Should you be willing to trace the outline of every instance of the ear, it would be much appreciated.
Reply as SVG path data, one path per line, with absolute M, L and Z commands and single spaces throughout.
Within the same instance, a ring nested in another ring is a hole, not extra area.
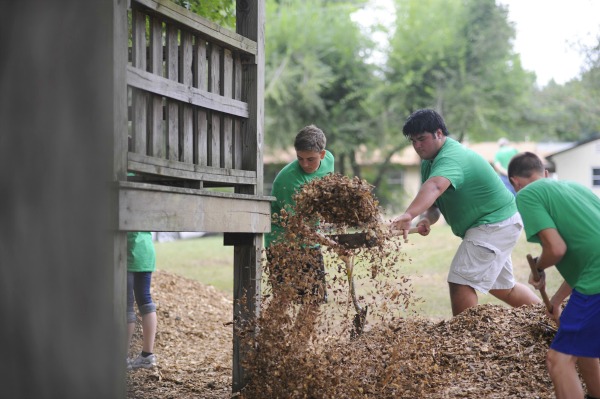
M 544 176 L 545 178 L 549 177 L 549 173 L 547 169 L 544 169 Z
M 321 152 L 320 150 L 320 159 L 324 159 L 324 158 L 326 154 L 326 150 L 322 150 Z

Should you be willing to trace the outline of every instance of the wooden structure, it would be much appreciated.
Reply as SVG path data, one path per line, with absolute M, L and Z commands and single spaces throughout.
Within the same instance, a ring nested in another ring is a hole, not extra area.
M 115 154 L 125 147 L 124 138 L 129 137 L 126 165 L 115 164 L 120 176 L 126 171 L 136 176 L 119 180 L 119 231 L 200 231 L 225 233 L 225 245 L 234 245 L 234 329 L 258 312 L 258 294 L 260 290 L 260 265 L 263 233 L 270 231 L 270 198 L 262 197 L 263 187 L 262 151 L 264 43 L 263 34 L 264 14 L 262 1 L 237 0 L 237 33 L 229 31 L 166 0 L 131 0 L 130 6 L 128 59 L 117 60 L 116 69 L 125 71 L 123 86 L 128 88 L 117 102 L 128 105 L 120 109 L 128 115 L 128 130 L 122 124 L 115 147 Z M 233 388 L 237 392 L 244 384 L 244 371 L 240 364 L 243 351 L 234 333 Z M 238 305 L 243 296 L 247 309 Z M 120 16 L 120 24 L 125 23 L 125 16 Z M 124 40 L 120 33 L 115 40 Z
M 0 368 L 0 398 L 124 398 L 126 394 L 125 350 L 126 231 L 203 231 L 224 232 L 226 245 L 234 245 L 234 298 L 248 297 L 247 309 L 234 304 L 234 329 L 257 312 L 262 234 L 269 230 L 270 198 L 262 196 L 263 42 L 264 0 L 237 0 L 237 32 L 229 31 L 165 0 L 119 0 L 83 2 L 79 0 L 35 0 L 4 3 L 0 29 L 2 60 L 0 64 L 0 171 L 3 187 L 0 211 L 0 313 L 3 317 L 0 341 L 6 343 Z M 240 361 L 245 351 L 234 341 L 233 391 L 243 388 L 245 377 Z

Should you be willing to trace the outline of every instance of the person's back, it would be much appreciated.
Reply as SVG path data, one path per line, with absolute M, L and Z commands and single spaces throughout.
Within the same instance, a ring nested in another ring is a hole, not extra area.
M 585 294 L 593 294 L 600 293 L 600 229 L 598 224 L 600 220 L 600 199 L 588 188 L 576 182 L 561 181 L 545 178 L 532 182 L 519 191 L 517 198 L 519 208 L 526 209 L 522 216 L 528 241 L 539 243 L 538 232 L 546 228 L 555 228 L 566 243 L 567 249 L 562 259 L 556 266 L 570 286 Z
M 516 207 L 513 196 L 508 192 L 494 170 L 484 158 L 451 138 L 447 138 L 439 153 L 433 160 L 423 160 L 422 165 L 422 182 L 433 176 L 443 176 L 451 182 L 451 188 L 445 191 L 437 200 L 436 204 L 456 236 L 462 237 L 469 228 L 485 224 L 495 223 L 508 218 L 516 213 Z

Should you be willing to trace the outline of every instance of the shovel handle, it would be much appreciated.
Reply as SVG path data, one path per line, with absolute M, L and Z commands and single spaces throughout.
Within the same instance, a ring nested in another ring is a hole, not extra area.
M 417 227 L 413 227 L 408 230 L 408 234 L 418 233 L 419 232 L 419 228 Z M 403 230 L 392 230 L 392 234 L 395 235 L 402 235 Z
M 536 282 L 540 280 L 540 275 L 534 260 L 532 256 L 529 254 L 527 254 L 527 258 L 533 277 Z M 545 291 L 545 288 L 541 288 L 540 291 L 543 301 L 549 313 L 552 313 L 553 309 L 553 307 Z

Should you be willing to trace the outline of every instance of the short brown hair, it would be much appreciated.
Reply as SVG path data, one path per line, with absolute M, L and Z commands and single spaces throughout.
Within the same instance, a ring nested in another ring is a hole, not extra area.
M 325 135 L 321 129 L 312 124 L 305 127 L 299 131 L 295 138 L 294 145 L 296 151 L 309 151 L 320 152 L 324 150 L 326 145 L 326 139 Z
M 522 177 L 529 178 L 535 172 L 542 174 L 544 173 L 545 168 L 540 158 L 536 154 L 529 152 L 524 152 L 514 156 L 511 160 L 508 167 L 507 172 L 509 178 L 514 177 Z

